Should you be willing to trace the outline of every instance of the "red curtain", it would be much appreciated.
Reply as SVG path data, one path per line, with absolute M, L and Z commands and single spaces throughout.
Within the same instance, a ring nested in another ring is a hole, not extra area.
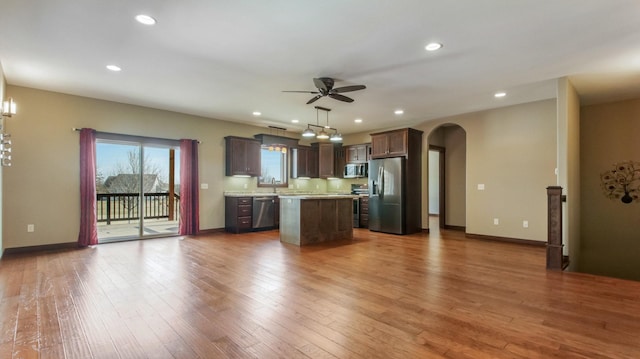
M 198 143 L 196 140 L 182 139 L 180 142 L 180 216 L 179 235 L 194 235 L 198 234 L 199 228 L 199 190 L 198 167 L 198 158 L 197 149 Z
M 78 247 L 85 247 L 98 244 L 96 205 L 96 138 L 94 129 L 83 128 L 80 132 L 80 227 L 78 239 Z

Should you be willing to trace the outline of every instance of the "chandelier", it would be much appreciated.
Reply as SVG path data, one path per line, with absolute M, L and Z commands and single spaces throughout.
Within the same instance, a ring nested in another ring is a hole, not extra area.
M 308 124 L 306 129 L 302 132 L 302 136 L 306 138 L 311 138 L 315 137 L 318 139 L 330 139 L 330 141 L 342 141 L 342 137 L 338 130 L 329 126 L 328 112 L 332 110 L 330 109 L 318 106 L 315 106 L 316 112 L 316 124 Z M 326 112 L 326 125 L 324 126 L 319 125 L 319 111 L 321 110 Z M 321 128 L 320 132 L 316 134 L 316 132 L 311 128 Z M 327 130 L 333 130 L 333 133 L 329 134 Z

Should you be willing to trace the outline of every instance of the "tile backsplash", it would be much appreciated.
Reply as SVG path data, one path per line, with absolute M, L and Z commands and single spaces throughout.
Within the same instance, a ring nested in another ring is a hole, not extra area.
M 288 188 L 277 187 L 277 192 L 282 193 L 294 192 L 317 193 L 349 193 L 351 189 L 351 184 L 367 183 L 367 178 L 349 179 L 290 179 Z M 257 187 L 257 178 L 253 177 L 225 177 L 223 192 L 271 192 L 274 190 L 270 187 Z

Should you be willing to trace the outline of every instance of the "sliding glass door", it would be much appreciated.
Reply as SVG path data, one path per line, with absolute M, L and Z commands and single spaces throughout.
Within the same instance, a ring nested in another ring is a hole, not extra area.
M 96 145 L 97 174 L 96 178 L 97 198 L 98 236 L 100 243 L 114 241 L 177 235 L 179 226 L 179 174 L 179 147 L 160 143 L 148 143 L 110 139 L 98 139 Z

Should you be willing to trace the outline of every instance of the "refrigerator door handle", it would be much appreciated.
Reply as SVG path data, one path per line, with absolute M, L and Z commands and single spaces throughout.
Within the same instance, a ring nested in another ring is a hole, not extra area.
M 378 176 L 378 187 L 379 196 L 382 197 L 384 196 L 384 185 L 385 187 L 384 178 L 384 167 L 382 166 L 379 167 Z

